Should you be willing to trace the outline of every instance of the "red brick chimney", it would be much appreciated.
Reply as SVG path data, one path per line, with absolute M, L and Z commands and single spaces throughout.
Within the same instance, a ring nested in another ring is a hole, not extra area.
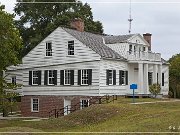
M 80 18 L 76 18 L 72 20 L 70 24 L 70 26 L 74 29 L 79 30 L 77 31 L 83 32 L 84 30 L 84 21 Z
M 147 33 L 143 34 L 144 39 L 150 44 L 150 45 L 148 49 L 150 52 L 151 50 L 151 38 L 152 34 L 148 33 Z

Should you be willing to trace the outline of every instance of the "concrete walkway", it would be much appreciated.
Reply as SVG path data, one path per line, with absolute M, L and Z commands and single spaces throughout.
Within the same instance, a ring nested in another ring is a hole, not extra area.
M 165 101 L 161 101 L 149 102 L 142 102 L 130 103 L 131 104 L 150 104 L 157 103 L 161 103 L 174 102 L 180 102 L 180 100 L 178 99 L 173 99 Z

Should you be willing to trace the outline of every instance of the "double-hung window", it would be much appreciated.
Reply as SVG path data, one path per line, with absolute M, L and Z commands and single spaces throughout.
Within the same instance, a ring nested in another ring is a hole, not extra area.
M 88 70 L 81 70 L 81 85 L 88 85 Z
M 116 85 L 116 70 L 107 70 L 106 73 L 107 74 L 106 77 L 106 84 L 109 85 Z
M 60 84 L 63 85 L 74 85 L 74 70 L 61 70 L 60 73 Z
M 68 55 L 74 55 L 74 41 L 68 41 Z
M 82 109 L 89 106 L 89 99 L 81 99 L 81 109 Z
M 41 71 L 36 70 L 34 71 L 29 71 L 29 85 L 41 85 Z
M 52 56 L 52 42 L 46 42 L 46 56 Z
M 78 85 L 91 85 L 92 83 L 92 69 L 84 69 L 82 70 L 78 70 Z
M 49 70 L 48 73 L 48 85 L 54 85 L 54 74 L 53 70 Z
M 11 79 L 12 84 L 16 85 L 16 76 L 13 76 Z
M 119 73 L 119 84 L 122 85 L 128 85 L 128 71 L 124 71 L 120 70 Z
M 39 112 L 39 99 L 37 98 L 32 98 L 31 101 L 31 111 L 34 112 Z
M 64 85 L 70 85 L 71 83 L 71 70 L 64 70 Z
M 38 85 L 38 71 L 32 71 L 32 85 Z
M 45 70 L 44 73 L 44 85 L 57 85 L 57 70 Z

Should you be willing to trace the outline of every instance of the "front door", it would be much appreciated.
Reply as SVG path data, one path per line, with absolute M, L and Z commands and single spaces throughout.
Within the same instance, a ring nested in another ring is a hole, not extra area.
M 70 113 L 71 105 L 71 100 L 67 99 L 64 99 L 64 115 L 66 115 Z

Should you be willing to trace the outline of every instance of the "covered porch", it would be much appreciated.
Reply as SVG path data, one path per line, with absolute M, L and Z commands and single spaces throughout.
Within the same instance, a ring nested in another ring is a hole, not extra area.
M 149 89 L 149 85 L 154 84 L 152 83 L 157 83 L 161 84 L 162 82 L 162 63 L 158 62 L 153 62 L 153 63 L 146 61 L 141 61 L 137 62 L 129 62 L 128 66 L 129 72 L 129 85 L 134 83 L 138 85 L 138 89 L 136 90 L 135 91 L 136 94 L 146 94 L 146 95 L 150 94 Z M 128 94 L 130 94 L 132 93 L 132 89 L 131 91 L 129 87 Z

